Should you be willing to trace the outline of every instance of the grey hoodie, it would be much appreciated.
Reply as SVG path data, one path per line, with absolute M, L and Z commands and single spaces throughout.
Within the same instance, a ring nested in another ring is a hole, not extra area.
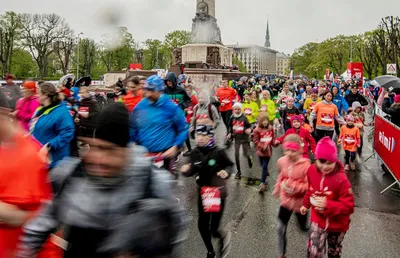
M 50 174 L 55 189 L 59 189 L 55 194 L 55 198 L 45 206 L 40 215 L 25 225 L 22 249 L 18 257 L 33 257 L 43 244 L 49 235 L 62 225 L 67 229 L 65 237 L 69 243 L 78 241 L 80 234 L 76 235 L 76 230 L 80 229 L 80 232 L 96 231 L 112 233 L 117 221 L 128 215 L 131 203 L 147 198 L 160 198 L 168 201 L 173 205 L 171 222 L 175 228 L 173 242 L 177 243 L 183 240 L 183 229 L 186 221 L 183 211 L 177 201 L 173 197 L 170 184 L 170 174 L 166 171 L 152 166 L 152 159 L 143 157 L 146 150 L 138 145 L 131 148 L 130 159 L 125 168 L 119 183 L 112 186 L 104 186 L 96 183 L 83 172 L 80 159 L 68 159 L 60 163 Z M 77 247 L 72 244 L 66 252 L 70 256 L 77 253 L 95 253 L 98 251 L 93 249 L 88 250 L 83 247 Z
M 218 126 L 221 118 L 217 109 L 212 103 L 211 105 L 209 93 L 205 92 L 200 93 L 203 94 L 205 100 L 204 104 L 198 104 L 193 108 L 194 112 L 192 121 L 191 122 L 191 127 L 195 128 L 196 126 L 197 121 L 196 117 L 200 115 L 205 115 L 209 116 L 209 106 L 211 106 L 211 112 L 212 116 L 213 116 L 211 120 L 213 120 L 215 130 Z

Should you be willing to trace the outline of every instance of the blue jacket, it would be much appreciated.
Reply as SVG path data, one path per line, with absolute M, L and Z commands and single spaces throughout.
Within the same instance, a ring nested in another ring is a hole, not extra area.
M 50 155 L 51 161 L 50 168 L 52 168 L 61 160 L 66 157 L 70 156 L 70 143 L 74 136 L 75 130 L 74 124 L 71 116 L 67 108 L 64 103 L 58 105 L 47 110 L 41 115 L 36 118 L 37 114 L 42 107 L 39 107 L 35 113 L 31 121 L 31 132 L 34 138 L 36 138 L 40 143 L 44 145 L 48 143 L 51 147 L 50 151 Z
M 341 95 L 341 91 L 340 91 L 339 87 L 335 86 L 332 86 L 338 88 L 338 94 L 335 96 L 334 96 L 332 101 L 337 107 L 339 114 L 342 115 L 342 110 L 347 113 L 349 106 L 345 98 Z
M 147 98 L 142 100 L 135 108 L 131 115 L 131 130 L 130 128 L 131 141 L 147 148 L 150 153 L 154 153 L 163 152 L 174 146 L 182 146 L 188 136 L 188 125 L 186 122 L 184 114 L 180 107 L 173 102 L 166 94 L 162 94 L 156 103 L 151 103 Z

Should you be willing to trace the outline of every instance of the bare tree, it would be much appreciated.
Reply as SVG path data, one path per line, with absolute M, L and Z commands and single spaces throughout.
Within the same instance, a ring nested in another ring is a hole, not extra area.
M 13 12 L 6 12 L 4 15 L 0 16 L 0 61 L 2 65 L 2 74 L 4 75 L 11 72 L 12 62 L 12 57 L 15 50 L 16 41 L 18 40 L 20 35 L 22 26 L 21 19 L 21 15 L 17 14 Z
M 71 60 L 72 55 L 74 47 L 74 40 L 71 35 L 70 37 L 63 40 L 55 41 L 53 44 L 53 49 L 61 65 L 61 68 L 64 74 L 65 74 L 69 73 Z
M 388 17 L 383 18 L 379 26 L 379 28 L 383 30 L 385 33 L 389 42 L 388 57 L 390 61 L 390 62 L 396 64 L 398 68 L 399 66 L 400 42 L 400 21 L 399 17 L 388 16 Z M 400 76 L 400 71 L 398 70 L 396 75 Z
M 67 39 L 73 33 L 65 19 L 56 14 L 23 14 L 23 23 L 22 36 L 25 45 L 29 50 L 37 64 L 39 68 L 39 72 L 40 78 L 47 77 L 48 56 L 54 51 L 53 47 L 53 43 Z

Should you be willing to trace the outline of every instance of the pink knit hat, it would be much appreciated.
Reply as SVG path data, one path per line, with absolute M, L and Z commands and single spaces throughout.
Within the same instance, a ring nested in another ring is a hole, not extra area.
M 397 94 L 394 98 L 394 103 L 400 103 L 400 94 Z
M 318 143 L 316 147 L 315 153 L 315 157 L 318 161 L 318 159 L 322 159 L 327 160 L 331 162 L 336 162 L 338 159 L 337 149 L 335 143 L 328 137 L 323 137 Z

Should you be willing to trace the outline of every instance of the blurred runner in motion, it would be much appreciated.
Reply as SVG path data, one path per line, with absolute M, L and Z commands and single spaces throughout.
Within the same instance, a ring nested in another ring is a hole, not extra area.
M 183 112 L 180 107 L 175 104 L 167 95 L 162 93 L 164 89 L 164 82 L 159 76 L 155 75 L 148 78 L 144 87 L 145 99 L 136 106 L 131 115 L 131 120 L 130 135 L 131 141 L 146 148 L 149 153 L 155 153 L 164 158 L 164 166 L 170 173 L 174 171 L 174 162 L 178 151 L 188 137 L 188 126 Z
M 100 113 L 96 129 L 95 138 L 80 138 L 84 142 L 89 144 L 90 148 L 84 155 L 82 160 L 73 158 L 67 159 L 52 171 L 51 176 L 57 190 L 55 199 L 49 203 L 39 216 L 28 223 L 24 230 L 25 234 L 19 257 L 33 258 L 48 235 L 61 225 L 64 227 L 65 236 L 67 244 L 64 257 L 83 258 L 91 257 L 102 258 L 108 258 L 109 256 L 100 252 L 99 248 L 103 246 L 104 241 L 112 234 L 120 220 L 129 215 L 129 209 L 133 207 L 137 201 L 147 198 L 159 198 L 168 201 L 172 206 L 171 214 L 176 233 L 172 243 L 176 244 L 182 240 L 181 234 L 184 218 L 176 201 L 171 195 L 170 177 L 167 173 L 155 169 L 152 165 L 152 159 L 144 157 L 145 149 L 138 146 L 128 147 L 129 137 L 129 112 L 122 103 L 115 103 L 110 105 Z
M 11 258 L 15 257 L 15 253 L 22 234 L 22 227 L 27 221 L 36 216 L 42 201 L 48 201 L 51 197 L 51 187 L 49 183 L 47 166 L 44 159 L 38 153 L 41 147 L 39 143 L 35 141 L 30 137 L 25 136 L 26 132 L 15 123 L 9 121 L 9 110 L 0 109 L 0 215 L 0 258 Z M 48 258 L 54 258 L 61 257 L 61 249 L 48 241 L 37 257 Z M 43 242 L 47 239 L 47 235 L 43 240 Z
M 214 128 L 209 125 L 197 125 L 196 130 L 196 141 L 198 145 L 192 152 L 190 158 L 190 164 L 183 165 L 180 171 L 186 176 L 198 175 L 197 182 L 199 187 L 198 204 L 198 209 L 199 215 L 198 226 L 200 233 L 208 251 L 207 258 L 212 258 L 216 257 L 215 251 L 212 242 L 212 237 L 219 239 L 219 257 L 223 258 L 227 256 L 229 251 L 231 232 L 224 233 L 220 231 L 219 226 L 224 210 L 227 193 L 225 180 L 231 175 L 233 163 L 228 157 L 224 150 L 215 145 L 214 132 Z

